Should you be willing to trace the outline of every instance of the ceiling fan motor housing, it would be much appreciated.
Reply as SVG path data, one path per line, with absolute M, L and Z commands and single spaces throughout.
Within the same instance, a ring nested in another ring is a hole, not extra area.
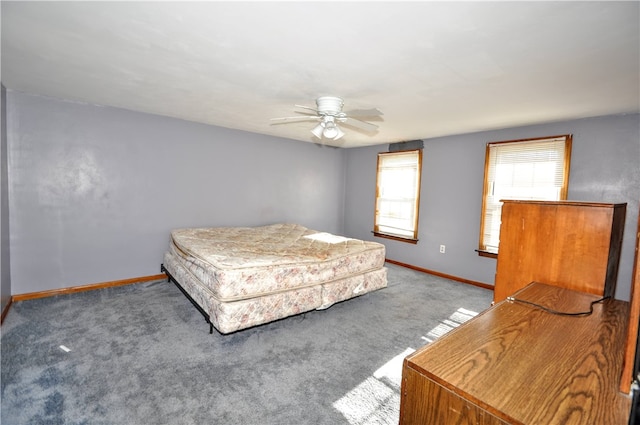
M 341 113 L 344 104 L 342 99 L 338 97 L 328 96 L 324 96 L 316 99 L 316 103 L 319 114 L 324 115 L 337 115 Z

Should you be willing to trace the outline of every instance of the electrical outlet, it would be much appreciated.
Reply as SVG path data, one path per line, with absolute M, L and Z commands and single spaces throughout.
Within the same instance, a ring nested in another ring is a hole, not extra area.
M 444 254 L 445 252 L 445 245 L 440 245 L 439 252 L 440 250 L 440 253 Z

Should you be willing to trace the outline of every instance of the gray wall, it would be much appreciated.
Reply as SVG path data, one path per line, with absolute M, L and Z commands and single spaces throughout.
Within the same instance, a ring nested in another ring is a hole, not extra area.
M 257 225 L 283 221 L 296 222 L 316 229 L 385 243 L 388 258 L 454 276 L 490 284 L 494 283 L 495 260 L 476 255 L 486 142 L 572 133 L 574 138 L 568 199 L 599 202 L 628 202 L 627 221 L 616 297 L 628 300 L 631 278 L 640 193 L 640 115 L 603 117 L 425 140 L 418 245 L 413 245 L 372 237 L 376 157 L 387 145 L 341 150 L 112 108 L 63 101 L 9 91 L 3 109 L 6 126 L 2 138 L 8 149 L 9 185 L 9 207 L 7 212 L 7 176 L 0 174 L 4 209 L 0 210 L 2 224 L 10 220 L 10 269 L 5 260 L 9 261 L 8 226 L 2 225 L 2 294 L 20 294 L 157 274 L 171 228 L 188 226 Z M 439 244 L 446 244 L 446 254 L 438 253 Z
M 29 95 L 9 90 L 7 94 L 7 130 L 9 155 L 12 295 L 158 274 L 171 228 L 193 226 L 258 225 L 278 222 L 296 222 L 315 229 L 336 233 L 343 232 L 344 166 L 345 155 L 341 150 L 118 109 L 63 101 Z
M 345 233 L 353 237 L 379 241 L 386 245 L 388 258 L 412 265 L 471 280 L 494 285 L 496 260 L 480 256 L 474 251 L 478 245 L 485 148 L 487 142 L 566 134 L 573 134 L 573 143 L 568 197 L 570 200 L 614 203 L 627 202 L 626 226 L 616 293 L 617 298 L 629 300 L 640 196 L 640 114 L 627 115 L 610 116 L 430 139 L 425 140 L 419 225 L 419 243 L 415 245 L 372 237 L 375 188 L 376 156 L 378 152 L 385 151 L 388 146 L 377 146 L 347 150 L 347 179 L 345 209 Z M 446 254 L 439 254 L 440 244 L 446 245 Z
M 5 87 L 0 85 L 0 189 L 0 311 L 3 311 L 5 307 L 9 302 L 11 297 L 11 276 L 10 261 L 9 218 L 8 181 L 7 154 L 6 107 L 6 92 Z

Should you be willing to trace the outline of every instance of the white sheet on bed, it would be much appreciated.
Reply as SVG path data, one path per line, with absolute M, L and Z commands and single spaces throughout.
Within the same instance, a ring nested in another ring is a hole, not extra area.
M 345 242 L 351 239 L 341 236 L 335 235 L 324 232 L 320 232 L 322 233 L 317 233 L 309 235 L 305 235 L 304 238 L 312 239 L 315 240 L 332 244 Z

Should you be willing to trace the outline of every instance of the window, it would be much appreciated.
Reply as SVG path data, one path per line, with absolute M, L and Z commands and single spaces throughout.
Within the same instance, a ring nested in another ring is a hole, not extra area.
M 374 225 L 374 235 L 413 243 L 417 243 L 420 183 L 422 156 L 422 150 L 417 150 L 383 153 L 378 153 L 376 193 L 376 203 Z
M 535 200 L 547 200 L 551 201 L 566 200 L 567 194 L 572 136 L 567 135 L 544 138 L 488 143 L 486 150 L 484 186 L 479 251 L 481 255 L 495 256 L 498 252 L 502 199 Z

